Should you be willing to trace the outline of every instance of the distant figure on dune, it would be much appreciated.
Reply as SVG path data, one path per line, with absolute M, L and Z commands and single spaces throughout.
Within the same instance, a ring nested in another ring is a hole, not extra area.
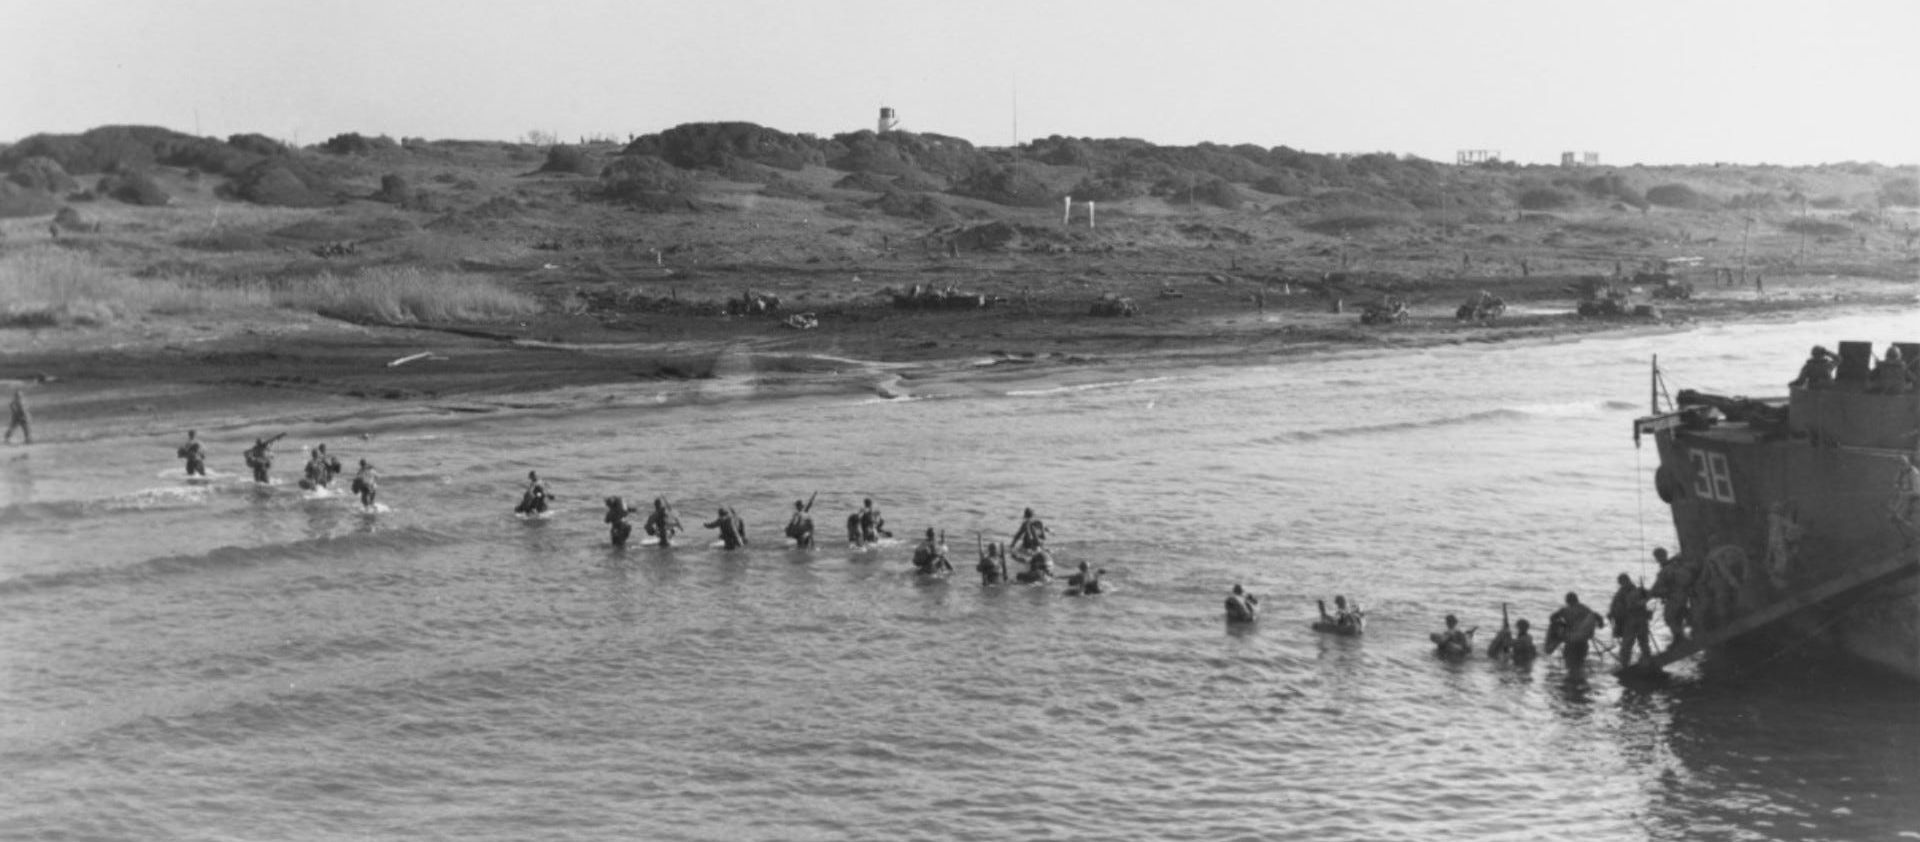
M 10 423 L 4 437 L 0 440 L 11 444 L 11 438 L 16 428 L 22 431 L 23 437 L 23 444 L 31 444 L 30 418 L 21 390 L 16 389 L 13 393 L 10 404 Z

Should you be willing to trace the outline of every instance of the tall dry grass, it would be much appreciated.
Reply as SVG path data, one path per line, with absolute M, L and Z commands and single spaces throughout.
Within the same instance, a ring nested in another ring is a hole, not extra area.
M 0 327 L 99 326 L 146 314 L 179 315 L 249 307 L 268 307 L 272 300 L 263 290 L 244 288 L 215 288 L 186 279 L 140 279 L 110 268 L 91 255 L 44 244 L 0 255 Z
M 405 267 L 373 268 L 349 277 L 324 274 L 314 278 L 215 284 L 191 278 L 138 278 L 107 265 L 91 254 L 45 245 L 0 254 L 0 327 L 102 326 L 150 315 L 193 315 L 276 308 L 303 311 L 359 322 L 400 324 L 426 322 L 484 322 L 523 318 L 542 311 L 539 300 L 504 288 L 482 276 Z
M 375 267 L 350 276 L 324 274 L 310 279 L 290 281 L 273 293 L 279 306 L 309 310 L 327 316 L 361 322 L 400 323 L 427 322 L 479 322 L 498 321 L 535 315 L 543 308 L 535 298 L 501 287 L 483 276 L 413 267 Z

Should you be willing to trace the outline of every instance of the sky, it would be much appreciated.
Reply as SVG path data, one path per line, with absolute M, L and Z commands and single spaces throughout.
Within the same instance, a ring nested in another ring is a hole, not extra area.
M 0 52 L 0 140 L 114 124 L 151 124 L 209 136 L 252 132 L 309 145 L 343 132 L 437 139 L 523 139 L 531 132 L 623 139 L 693 121 L 740 120 L 819 136 L 872 127 L 882 104 L 897 109 L 904 129 L 953 135 L 989 147 L 1051 135 L 1141 138 L 1161 144 L 1248 143 L 1326 153 L 1392 152 L 1451 162 L 1459 149 L 1491 149 L 1518 163 L 1556 163 L 1562 151 L 1594 151 L 1608 164 L 1920 162 L 1920 3 L 1913 0 L 1593 0 L 1310 0 L 1101 0 L 810 0 L 776 1 L 536 0 L 0 0 L 8 47 Z

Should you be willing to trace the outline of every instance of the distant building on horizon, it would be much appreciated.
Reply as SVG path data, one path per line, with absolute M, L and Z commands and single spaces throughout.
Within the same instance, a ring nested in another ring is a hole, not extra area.
M 1561 154 L 1561 166 L 1565 167 L 1600 166 L 1600 156 L 1598 152 L 1590 151 L 1578 152 L 1566 151 Z
M 895 109 L 883 105 L 879 110 L 879 114 L 876 133 L 884 133 L 896 129 L 899 124 Z
M 1488 163 L 1500 160 L 1500 154 L 1499 150 L 1481 149 L 1462 149 L 1457 152 L 1457 164 L 1466 165 Z

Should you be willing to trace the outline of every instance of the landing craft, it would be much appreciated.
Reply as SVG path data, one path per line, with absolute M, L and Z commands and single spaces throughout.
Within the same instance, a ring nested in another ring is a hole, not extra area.
M 1736 649 L 1771 655 L 1796 650 L 1828 651 L 1920 681 L 1920 464 L 1920 394 L 1912 385 L 1920 374 L 1920 343 L 1896 343 L 1907 374 L 1875 372 L 1870 342 L 1841 342 L 1838 367 L 1831 382 L 1790 386 L 1787 398 L 1728 398 L 1684 390 L 1661 412 L 1664 387 L 1655 359 L 1652 414 L 1635 420 L 1635 446 L 1650 435 L 1659 453 L 1656 490 L 1671 509 L 1683 556 L 1697 567 L 1690 608 L 1694 634 L 1634 669 L 1652 670 L 1705 649 Z

